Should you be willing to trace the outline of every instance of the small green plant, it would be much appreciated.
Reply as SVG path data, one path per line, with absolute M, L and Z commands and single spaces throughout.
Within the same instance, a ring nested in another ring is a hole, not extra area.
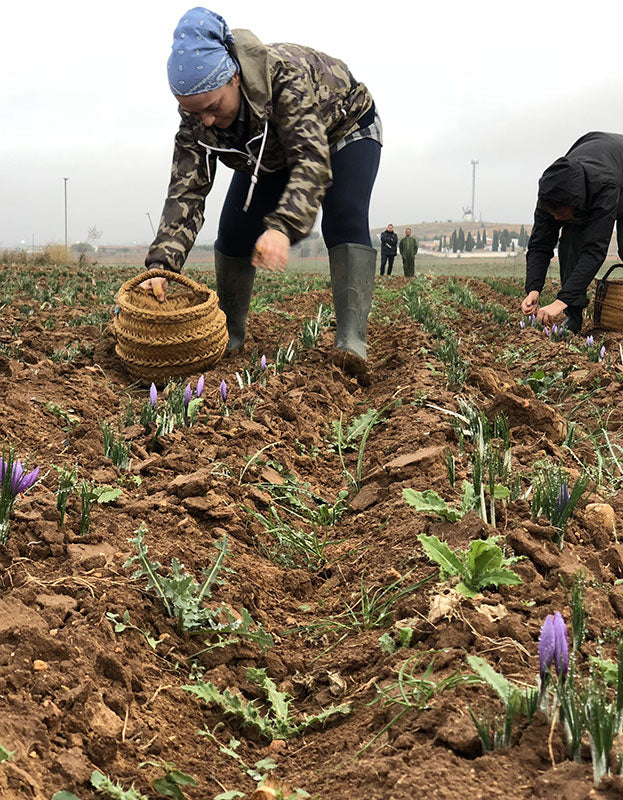
M 585 599 L 586 579 L 585 575 L 581 573 L 577 573 L 574 578 L 570 594 L 571 615 L 573 635 L 573 650 L 578 651 L 584 642 L 586 630 L 586 616 Z
M 307 348 L 312 348 L 317 346 L 320 335 L 322 331 L 330 322 L 332 315 L 331 307 L 320 304 L 317 310 L 316 318 L 312 319 L 307 319 L 304 321 L 301 336 L 302 345 Z
M 165 773 L 164 777 L 157 778 L 152 781 L 152 788 L 160 795 L 178 800 L 187 800 L 187 796 L 183 793 L 183 787 L 196 787 L 197 783 L 194 778 L 178 769 L 174 763 L 166 761 L 159 761 L 149 760 L 138 764 L 139 768 L 150 766 L 156 767 L 162 769 Z
M 477 656 L 467 656 L 467 662 L 477 675 L 495 691 L 504 703 L 504 715 L 501 724 L 497 717 L 489 718 L 477 718 L 471 708 L 468 709 L 478 733 L 484 752 L 491 751 L 500 747 L 506 747 L 512 745 L 512 735 L 514 722 L 520 716 L 525 716 L 530 720 L 538 708 L 539 692 L 538 687 L 522 687 L 509 681 L 501 674 L 496 671 L 483 659 Z
M 144 795 L 139 793 L 133 786 L 129 790 L 124 790 L 122 785 L 118 782 L 114 782 L 102 773 L 97 770 L 92 773 L 90 780 L 91 784 L 98 792 L 107 796 L 113 800 L 151 800 Z
M 397 671 L 397 678 L 395 682 L 386 687 L 377 686 L 378 697 L 372 703 L 381 701 L 386 707 L 400 708 L 398 712 L 357 754 L 357 758 L 366 751 L 385 733 L 404 716 L 409 713 L 418 713 L 428 708 L 434 696 L 460 685 L 468 685 L 482 682 L 480 678 L 474 675 L 464 675 L 457 671 L 436 682 L 430 678 L 434 669 L 434 656 L 422 672 L 422 666 L 424 658 L 431 653 L 419 653 L 405 660 Z
M 444 581 L 454 577 L 460 579 L 456 587 L 458 591 L 469 597 L 474 597 L 483 589 L 489 586 L 510 585 L 517 585 L 522 582 L 521 578 L 508 567 L 520 560 L 517 556 L 506 558 L 497 543 L 499 536 L 490 537 L 486 540 L 472 540 L 468 551 L 453 551 L 435 536 L 420 534 L 418 537 L 428 558 L 440 567 L 440 580 Z
M 107 485 L 96 485 L 83 479 L 80 485 L 81 507 L 81 518 L 80 522 L 79 535 L 84 535 L 90 532 L 92 506 L 94 503 L 103 504 L 113 502 L 123 494 L 121 488 L 114 488 Z
M 204 580 L 199 584 L 192 575 L 185 573 L 184 567 L 176 558 L 172 559 L 170 575 L 163 576 L 160 572 L 160 564 L 149 559 L 147 547 L 143 539 L 146 529 L 143 523 L 135 533 L 135 538 L 129 540 L 136 548 L 137 554 L 130 557 L 123 566 L 127 568 L 135 564 L 139 567 L 132 577 L 146 579 L 149 588 L 154 590 L 161 600 L 169 617 L 176 619 L 178 630 L 194 634 L 211 632 L 219 643 L 235 643 L 241 638 L 255 642 L 264 650 L 273 643 L 272 637 L 259 626 L 255 625 L 249 613 L 244 607 L 238 616 L 229 605 L 222 603 L 214 607 L 205 606 L 205 602 L 211 599 L 213 589 L 224 582 L 219 577 L 227 552 L 227 538 L 224 534 L 219 544 L 215 544 L 218 554 L 209 569 L 203 571 Z
M 559 371 L 549 375 L 542 369 L 535 369 L 531 375 L 519 381 L 519 383 L 530 386 L 537 397 L 546 397 L 551 388 L 563 380 L 563 372 Z
M 122 437 L 120 422 L 118 425 L 117 432 L 115 432 L 114 426 L 105 421 L 101 426 L 104 448 L 104 453 L 105 457 L 110 458 L 113 464 L 118 468 L 124 470 L 129 469 L 131 460 L 130 449 L 130 445 Z
M 134 630 L 140 633 L 145 639 L 148 644 L 153 650 L 157 649 L 158 645 L 162 643 L 161 639 L 156 639 L 147 631 L 131 623 L 130 618 L 130 612 L 126 609 L 121 619 L 118 614 L 107 612 L 105 616 L 114 626 L 114 633 L 121 633 L 127 630 Z
M 4 746 L 0 745 L 0 763 L 12 760 L 14 755 L 14 751 L 7 750 Z
M 548 464 L 548 468 L 537 471 L 532 480 L 532 488 L 533 492 L 531 510 L 533 517 L 541 516 L 546 517 L 557 530 L 555 540 L 561 550 L 564 543 L 564 536 L 568 522 L 577 504 L 586 490 L 589 482 L 589 475 L 583 474 L 577 478 L 572 490 L 569 489 L 569 476 L 560 466 L 551 469 Z
M 269 757 L 260 760 L 251 765 L 246 764 L 237 751 L 242 743 L 232 737 L 227 745 L 219 741 L 214 734 L 208 730 L 198 732 L 203 736 L 207 737 L 218 747 L 220 752 L 234 760 L 244 774 L 256 782 L 258 789 L 265 788 L 270 794 L 274 794 L 275 800 L 304 800 L 311 797 L 308 793 L 301 789 L 296 788 L 287 794 L 272 778 L 270 774 L 278 766 L 274 760 Z M 234 800 L 234 798 L 245 798 L 248 794 L 235 790 L 231 790 L 218 794 L 212 800 Z
M 313 727 L 322 726 L 330 719 L 340 715 L 348 715 L 351 710 L 350 704 L 331 706 L 316 715 L 308 716 L 298 720 L 292 719 L 291 700 L 287 693 L 280 692 L 274 682 L 266 673 L 264 669 L 249 668 L 247 672 L 248 679 L 259 687 L 265 695 L 267 705 L 264 715 L 254 701 L 246 701 L 237 693 L 226 689 L 222 692 L 213 684 L 199 681 L 194 685 L 186 685 L 181 688 L 195 695 L 209 704 L 218 706 L 225 714 L 235 717 L 243 728 L 250 730 L 259 737 L 271 741 L 275 739 L 288 739 L 300 735 Z
M 343 601 L 344 611 L 333 617 L 314 623 L 305 629 L 321 632 L 333 632 L 340 633 L 343 639 L 350 634 L 389 626 L 394 618 L 396 603 L 402 598 L 416 591 L 434 578 L 434 574 L 414 583 L 406 583 L 412 573 L 407 573 L 390 584 L 373 589 L 365 585 L 363 575 L 361 578 L 359 591 L 354 602 Z
M 77 464 L 70 470 L 66 467 L 55 467 L 59 473 L 59 479 L 58 484 L 56 505 L 57 509 L 60 513 L 60 526 L 64 526 L 67 504 L 69 496 L 75 489 L 78 483 L 78 473 Z
M 58 404 L 49 401 L 45 403 L 45 408 L 56 416 L 62 424 L 62 429 L 65 431 L 69 431 L 80 422 L 80 417 L 76 415 L 73 409 L 65 409 Z
M 328 546 L 335 544 L 339 540 L 329 538 L 327 531 L 321 526 L 312 522 L 310 532 L 292 525 L 282 519 L 276 507 L 270 504 L 268 514 L 263 514 L 248 507 L 244 507 L 251 515 L 255 519 L 263 525 L 267 533 L 274 538 L 276 544 L 272 546 L 258 542 L 259 549 L 275 563 L 292 568 L 301 568 L 316 570 L 323 566 L 327 561 L 326 550 Z
M 455 522 L 463 518 L 467 512 L 474 508 L 475 497 L 472 484 L 467 481 L 463 481 L 463 492 L 460 508 L 451 506 L 433 490 L 428 490 L 422 493 L 409 488 L 403 489 L 402 496 L 406 503 L 418 512 L 435 514 L 445 521 L 450 522 Z
M 291 367 L 295 362 L 298 354 L 297 349 L 295 346 L 294 340 L 291 341 L 287 347 L 279 346 L 275 348 L 273 356 L 273 369 L 276 374 L 284 371 L 287 367 Z
M 399 405 L 402 402 L 398 399 L 391 401 L 378 411 L 371 408 L 351 422 L 345 430 L 343 424 L 343 418 L 341 414 L 339 419 L 333 423 L 334 439 L 334 444 L 339 456 L 344 474 L 351 488 L 355 493 L 359 491 L 361 487 L 363 467 L 363 458 L 366 444 L 373 427 L 384 420 L 384 416 Z M 354 475 L 347 469 L 344 458 L 344 452 L 349 449 L 355 449 L 355 442 L 360 439 L 356 471 Z

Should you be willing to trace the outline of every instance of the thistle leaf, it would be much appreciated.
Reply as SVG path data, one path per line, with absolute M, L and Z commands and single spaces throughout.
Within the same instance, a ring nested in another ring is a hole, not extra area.
M 452 576 L 462 575 L 464 571 L 464 565 L 454 552 L 450 549 L 446 543 L 442 542 L 435 536 L 428 536 L 424 534 L 419 534 L 418 539 L 422 544 L 424 551 L 428 558 L 439 565 L 445 574 Z

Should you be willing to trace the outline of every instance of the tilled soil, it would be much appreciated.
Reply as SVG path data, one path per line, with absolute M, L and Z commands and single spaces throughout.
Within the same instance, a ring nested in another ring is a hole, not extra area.
M 608 502 L 623 525 L 623 498 L 614 480 L 591 485 L 570 522 L 561 552 L 546 520 L 532 520 L 526 499 L 499 506 L 497 530 L 471 512 L 454 524 L 415 511 L 402 500 L 402 489 L 433 490 L 455 503 L 468 468 L 447 410 L 457 410 L 457 392 L 450 389 L 430 335 L 406 313 L 399 293 L 408 282 L 398 276 L 378 285 L 369 331 L 371 386 L 363 388 L 330 363 L 333 331 L 325 328 L 316 347 L 300 347 L 295 363 L 277 374 L 271 367 L 275 348 L 299 337 L 304 319 L 315 317 L 319 303 L 330 304 L 329 288 L 296 290 L 250 315 L 247 348 L 206 373 L 206 390 L 196 423 L 162 437 L 156 449 L 128 406 L 139 409 L 148 392 L 132 384 L 115 356 L 112 336 L 105 324 L 68 324 L 102 309 L 93 293 L 39 305 L 17 290 L 2 312 L 0 370 L 0 436 L 42 471 L 42 480 L 16 504 L 7 545 L 0 548 L 0 743 L 15 756 L 0 765 L 0 797 L 49 800 L 57 790 L 71 790 L 82 800 L 97 796 L 88 781 L 95 769 L 149 797 L 159 796 L 150 785 L 163 769 L 143 762 L 168 761 L 197 781 L 183 792 L 193 800 L 235 790 L 249 797 L 255 782 L 220 746 L 239 739 L 238 754 L 247 766 L 271 757 L 279 784 L 332 800 L 438 798 L 601 798 L 621 796 L 622 784 L 613 776 L 595 792 L 587 749 L 581 765 L 568 760 L 561 735 L 541 714 L 516 725 L 512 746 L 484 755 L 468 707 L 479 716 L 502 713 L 499 701 L 485 685 L 458 685 L 410 709 L 372 741 L 404 707 L 385 703 L 378 691 L 391 688 L 404 661 L 418 678 L 433 660 L 430 680 L 437 682 L 457 672 L 471 674 L 465 656 L 480 655 L 512 681 L 535 685 L 538 673 L 538 635 L 546 614 L 559 610 L 570 620 L 568 588 L 579 570 L 586 574 L 587 640 L 577 658 L 582 669 L 603 638 L 603 654 L 612 658 L 623 612 L 623 547 L 586 504 Z M 507 325 L 496 323 L 489 314 L 455 306 L 456 315 L 447 322 L 461 337 L 461 353 L 471 362 L 462 392 L 490 416 L 504 411 L 511 428 L 514 470 L 528 476 L 535 462 L 549 458 L 578 474 L 578 461 L 562 445 L 570 418 L 578 424 L 576 458 L 594 465 L 594 451 L 581 433 L 606 426 L 614 440 L 622 424 L 620 334 L 593 332 L 609 353 L 603 362 L 591 363 L 582 349 L 550 341 L 540 330 L 519 328 L 518 301 L 473 278 L 470 291 L 509 310 Z M 218 554 L 214 545 L 227 536 L 228 553 L 213 600 L 248 612 L 275 640 L 265 652 L 251 640 L 214 648 L 214 635 L 181 633 L 155 592 L 124 563 L 136 551 L 129 541 L 143 522 L 150 557 L 166 570 L 176 557 L 197 580 Z M 265 741 L 182 688 L 200 680 L 237 691 L 264 710 L 262 694 L 248 676 L 248 668 L 263 668 L 281 691 L 290 693 L 296 719 L 347 702 L 352 710 L 288 740 Z M 471 540 L 499 533 L 508 553 L 525 556 L 514 568 L 524 582 L 467 599 L 440 583 L 416 536 L 433 533 L 453 547 L 466 548 Z M 349 490 L 347 510 L 319 535 L 328 537 L 324 562 L 307 567 L 296 555 L 288 566 L 260 518 L 269 518 L 275 487 L 300 487 L 333 506 L 341 489 Z M 56 506 L 57 466 L 76 464 L 81 478 L 123 489 L 114 503 L 94 505 L 90 534 L 79 536 L 80 497 L 72 494 L 63 527 Z M 357 491 L 346 480 L 345 469 L 357 479 L 359 441 L 340 458 L 334 444 L 334 425 L 341 417 L 344 425 L 370 409 L 386 410 L 364 445 Z M 373 597 L 395 582 L 400 588 L 423 581 L 392 604 L 378 627 L 360 614 L 362 586 Z M 103 453 L 101 422 L 118 422 L 133 451 L 129 470 L 118 470 Z M 266 354 L 269 365 L 262 380 L 240 389 L 236 381 L 254 354 Z M 389 654 L 378 645 L 382 633 L 397 634 L 396 622 L 414 629 L 410 646 Z M 540 367 L 549 375 L 564 372 L 541 397 L 520 381 Z M 86 287 L 103 278 L 99 268 L 64 272 L 63 283 Z M 444 458 L 448 450 L 458 459 L 456 489 L 450 486 Z M 127 613 L 132 627 L 116 633 L 109 616 Z M 110 269 L 104 279 L 115 286 L 131 272 Z M 2 267 L 5 287 L 19 278 L 20 268 Z M 222 379 L 228 385 L 227 416 L 218 399 Z M 43 269 L 38 284 L 52 280 Z M 444 278 L 432 282 L 443 293 Z

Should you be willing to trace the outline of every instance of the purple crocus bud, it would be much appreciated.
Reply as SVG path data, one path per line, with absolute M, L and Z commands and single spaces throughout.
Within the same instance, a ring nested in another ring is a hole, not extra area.
M 558 327 L 557 324 L 553 324 L 552 329 L 552 333 L 553 335 L 557 335 L 558 331 Z
M 568 670 L 569 654 L 567 631 L 565 623 L 560 612 L 556 612 L 553 619 L 554 639 L 554 659 L 557 672 L 559 677 L 565 678 Z
M 526 325 L 525 321 L 523 320 L 521 320 L 519 324 L 521 329 L 525 329 Z
M 226 380 L 222 380 L 220 386 L 220 393 L 222 401 L 225 403 L 227 398 L 227 385 L 225 381 Z
M 157 389 L 153 381 L 150 387 L 149 397 L 149 401 L 152 408 L 156 408 L 158 394 Z
M 190 383 L 188 383 L 185 389 L 184 394 L 184 405 L 186 409 L 187 409 L 190 402 L 192 398 L 192 389 Z
M 558 514 L 562 514 L 569 502 L 570 498 L 570 492 L 567 483 L 562 483 L 558 496 L 557 501 L 557 508 Z
M 197 398 L 200 398 L 203 392 L 205 383 L 205 380 L 203 375 L 201 375 L 198 381 L 196 389 L 196 394 Z
M 547 615 L 546 619 L 542 627 L 539 640 L 539 668 L 541 680 L 541 685 L 544 686 L 545 678 L 554 659 L 555 649 L 555 641 L 554 618 L 552 615 Z
M 606 351 L 605 345 L 603 345 L 600 350 L 599 356 L 602 361 L 605 357 Z
M 592 347 L 594 344 L 594 338 L 592 335 L 588 335 L 586 339 L 586 346 L 588 347 Z
M 35 468 L 32 472 L 25 474 L 21 462 L 18 460 L 13 463 L 11 475 L 11 495 L 16 496 L 20 493 L 24 492 L 34 484 L 39 474 L 39 467 Z M 4 467 L 2 471 L 4 475 Z
M 267 362 L 266 356 L 265 354 L 261 356 L 260 363 L 260 368 L 262 372 L 266 370 Z
M 549 337 L 551 335 L 551 331 L 550 331 L 549 327 L 545 327 L 544 330 L 545 335 Z

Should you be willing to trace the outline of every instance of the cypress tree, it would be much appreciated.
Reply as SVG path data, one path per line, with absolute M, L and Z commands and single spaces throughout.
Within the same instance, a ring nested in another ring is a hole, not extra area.
M 457 240 L 457 249 L 461 252 L 465 250 L 465 234 L 461 226 L 459 229 Z
M 499 244 L 499 240 L 498 231 L 494 230 L 493 234 L 492 245 L 492 252 L 498 252 Z

